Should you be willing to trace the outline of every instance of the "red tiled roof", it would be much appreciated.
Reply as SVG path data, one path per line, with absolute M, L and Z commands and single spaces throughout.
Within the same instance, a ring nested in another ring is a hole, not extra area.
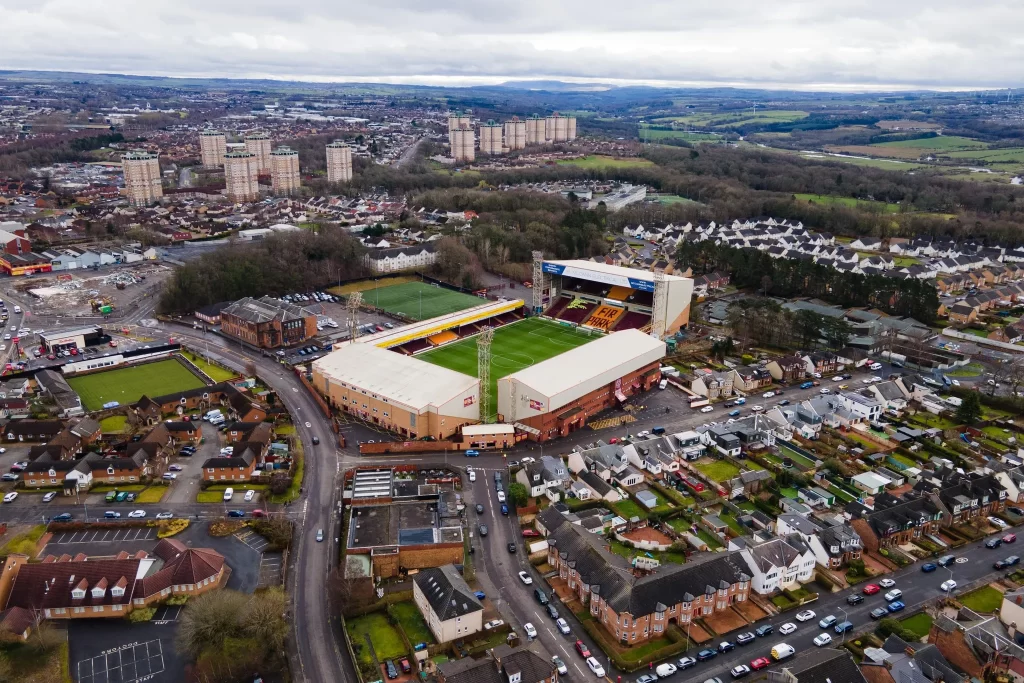
M 22 607 L 28 609 L 67 608 L 71 607 L 116 604 L 128 604 L 132 597 L 132 591 L 127 589 L 122 597 L 114 598 L 109 590 L 105 590 L 102 598 L 93 598 L 91 589 L 105 578 L 107 583 L 120 581 L 124 577 L 134 577 L 138 575 L 140 560 L 89 560 L 82 562 L 69 561 L 21 565 L 6 607 Z M 85 598 L 76 600 L 72 596 L 72 589 L 80 586 L 86 589 Z
M 26 632 L 34 623 L 32 613 L 28 610 L 21 607 L 13 607 L 0 612 L 0 631 L 6 631 L 15 634 L 20 635 Z

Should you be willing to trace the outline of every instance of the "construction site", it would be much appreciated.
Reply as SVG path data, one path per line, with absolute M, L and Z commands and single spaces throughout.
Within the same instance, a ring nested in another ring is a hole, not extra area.
M 115 314 L 135 303 L 146 293 L 155 296 L 173 271 L 165 264 L 147 263 L 103 272 L 85 270 L 55 273 L 18 282 L 14 287 L 15 291 L 32 298 L 32 310 L 35 315 L 67 316 L 71 317 Z

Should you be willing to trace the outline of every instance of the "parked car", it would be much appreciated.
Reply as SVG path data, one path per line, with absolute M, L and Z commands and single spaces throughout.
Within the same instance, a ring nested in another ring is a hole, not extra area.
M 0 481 L 17 481 L 19 478 L 19 474 L 7 472 L 0 476 Z
M 994 526 L 1001 529 L 1004 529 L 1008 527 L 1008 524 L 1004 521 L 996 517 L 992 516 L 988 516 L 987 521 Z
M 829 615 L 819 621 L 819 627 L 823 629 L 829 628 L 837 622 L 837 618 L 833 615 Z
M 713 649 L 703 649 L 697 653 L 697 661 L 702 662 L 707 661 L 717 656 L 717 651 Z
M 1003 543 L 1014 543 L 1016 540 L 1016 534 L 1009 533 L 1002 537 L 1001 539 Z
M 890 613 L 892 613 L 905 609 L 905 604 L 901 601 L 897 600 L 897 601 L 890 602 L 887 608 Z
M 172 464 L 167 468 L 172 472 L 179 472 L 183 471 L 183 467 L 180 465 L 176 464 Z
M 406 657 L 400 660 L 399 665 L 403 673 L 411 673 L 411 666 L 409 661 Z
M 956 561 L 956 555 L 949 554 L 940 557 L 937 561 L 937 564 L 942 567 L 946 567 L 952 564 Z
M 653 683 L 657 680 L 657 676 L 650 674 L 643 674 L 637 678 L 636 683 Z
M 753 632 L 746 632 L 740 634 L 736 636 L 736 641 L 738 645 L 745 645 L 749 643 L 754 641 L 756 637 Z
M 52 491 L 45 494 L 42 499 L 43 502 L 49 502 L 53 500 L 56 496 L 56 492 Z
M 869 584 L 862 589 L 862 593 L 865 595 L 874 595 L 880 592 L 881 588 L 875 584 Z
M 779 629 L 779 633 L 783 635 L 787 635 L 796 631 L 797 627 L 795 623 L 789 622 L 785 622 Z
M 679 669 L 684 670 L 691 667 L 695 666 L 697 664 L 697 660 L 694 657 L 685 656 L 678 660 L 677 665 Z
M 885 594 L 884 597 L 887 602 L 891 602 L 900 599 L 902 596 L 902 591 L 898 589 L 893 589 Z
M 535 627 L 530 623 L 528 622 L 524 624 L 524 631 L 528 637 L 528 638 L 533 639 L 537 637 L 537 631 Z
M 507 546 L 508 552 L 511 554 L 515 554 L 517 551 L 517 547 L 515 543 L 511 542 L 507 544 Z
M 568 670 L 566 664 L 556 655 L 551 657 L 554 664 L 559 675 L 568 675 Z
M 477 514 L 483 514 L 485 510 L 483 505 L 481 504 L 476 504 L 475 507 Z
M 236 509 L 237 510 L 232 510 L 228 511 L 228 516 L 235 518 L 240 518 L 245 516 L 245 511 Z
M 676 673 L 677 668 L 673 663 L 666 662 L 657 666 L 654 671 L 659 678 L 665 678 Z
M 488 529 L 486 525 L 481 524 L 478 528 L 479 535 L 482 537 L 486 537 L 488 533 Z
M 164 511 L 166 512 L 161 512 L 156 515 L 157 520 L 158 519 L 172 519 L 173 517 L 173 513 Z
M 879 585 L 883 588 L 892 588 L 897 583 L 892 579 L 888 578 L 884 578 L 879 581 Z
M 522 536 L 525 538 L 533 538 L 538 537 L 541 535 L 538 531 L 530 529 L 524 529 L 522 532 Z
M 721 654 L 735 649 L 736 645 L 729 641 L 723 641 L 718 645 L 718 650 Z
M 146 517 L 146 511 L 142 510 L 134 510 L 128 513 L 128 518 L 142 518 Z
M 765 657 L 759 657 L 753 660 L 752 660 L 750 665 L 753 670 L 757 671 L 765 668 L 771 665 L 771 660 Z
M 564 618 L 558 618 L 555 623 L 559 630 L 563 635 L 568 635 L 571 633 L 571 629 L 567 622 Z
M 121 513 L 116 511 L 107 511 L 104 513 L 104 517 L 110 519 L 116 519 L 121 517 Z
M 880 607 L 871 611 L 870 616 L 873 620 L 878 620 L 884 618 L 888 613 L 888 609 Z
M 984 544 L 986 548 L 990 549 L 994 549 L 998 547 L 1002 544 L 1002 538 L 992 538 L 987 540 Z
M 925 573 L 933 572 L 937 570 L 938 566 L 934 563 L 926 563 L 921 566 L 921 571 Z
M 859 594 L 852 594 L 846 598 L 846 602 L 850 605 L 856 605 L 864 601 L 864 596 Z
M 755 629 L 755 634 L 759 637 L 764 637 L 769 635 L 773 633 L 774 629 L 773 625 L 769 624 L 765 624 Z
M 255 494 L 255 490 L 250 490 L 245 491 L 244 497 L 244 501 L 249 502 L 254 498 Z
M 940 587 L 944 592 L 948 592 L 953 590 L 958 586 L 955 580 L 950 579 L 942 583 Z
M 588 648 L 584 642 L 578 639 L 574 644 L 575 648 L 582 658 L 589 658 L 591 654 Z
M 588 666 L 594 674 L 600 678 L 604 678 L 606 674 L 605 670 L 595 657 L 588 657 L 586 661 Z
M 519 571 L 518 575 L 521 581 L 526 585 L 530 585 L 534 582 L 528 573 L 524 571 Z
M 399 674 L 397 668 L 392 660 L 387 660 L 385 664 L 386 666 L 387 677 L 390 679 L 396 679 Z
M 53 518 L 52 521 L 59 522 L 65 522 L 73 520 L 71 513 L 61 513 Z

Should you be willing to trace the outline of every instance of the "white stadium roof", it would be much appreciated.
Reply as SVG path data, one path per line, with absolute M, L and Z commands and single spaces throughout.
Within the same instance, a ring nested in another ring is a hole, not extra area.
M 454 397 L 474 387 L 479 382 L 476 378 L 375 346 L 371 344 L 349 344 L 315 361 L 313 367 L 332 382 L 341 382 L 375 394 L 414 412 L 421 412 L 431 405 L 440 405 Z
M 654 273 L 651 271 L 607 264 L 588 260 L 575 259 L 571 260 L 544 261 L 548 264 L 553 264 L 563 267 L 569 271 L 562 274 L 574 277 L 582 277 L 586 278 L 586 274 L 574 274 L 573 270 L 588 271 L 592 273 L 601 274 L 618 278 L 624 278 L 654 283 Z M 689 279 L 678 276 L 665 274 L 665 281 L 679 281 Z

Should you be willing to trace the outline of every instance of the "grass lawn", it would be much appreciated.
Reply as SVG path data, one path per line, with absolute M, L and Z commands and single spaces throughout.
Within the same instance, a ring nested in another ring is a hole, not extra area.
M 736 477 L 739 473 L 739 467 L 730 462 L 724 460 L 720 460 L 709 463 L 699 463 L 695 465 L 696 469 L 712 480 L 720 483 Z
M 685 563 L 685 553 L 649 551 L 627 547 L 618 540 L 610 539 L 609 544 L 611 552 L 624 558 L 630 560 L 639 555 L 649 555 L 663 564 L 681 564 Z
M 399 623 L 409 640 L 414 645 L 421 643 L 433 644 L 435 640 L 417 607 L 412 601 L 393 604 L 392 608 Z
M 922 612 L 901 621 L 901 625 L 905 628 L 912 631 L 919 636 L 923 638 L 929 634 L 933 619 L 929 614 Z
M 859 208 L 878 211 L 888 213 L 898 213 L 901 208 L 899 204 L 882 202 L 871 200 L 864 200 L 847 197 L 828 195 L 798 193 L 793 196 L 800 200 L 818 204 L 835 205 L 839 205 L 852 208 Z
M 941 136 L 918 139 L 876 143 L 870 146 L 884 148 L 905 148 L 920 150 L 924 153 L 933 152 L 950 152 L 964 150 L 984 149 L 988 147 L 987 143 L 960 136 Z
M 487 301 L 478 297 L 421 282 L 408 282 L 400 284 L 390 284 L 364 290 L 362 294 L 364 304 L 368 304 L 388 312 L 401 314 L 417 320 L 424 320 L 467 309 L 487 303 Z
M 982 428 L 982 432 L 989 437 L 998 441 L 1004 441 L 1009 437 L 1014 436 L 1014 432 L 1008 430 L 1004 431 L 1004 429 L 996 426 L 987 426 Z
M 780 494 L 785 497 L 792 499 L 798 499 L 798 493 L 797 489 L 789 487 L 785 487 L 780 489 Z
M 215 382 L 224 382 L 238 377 L 238 373 L 229 370 L 219 365 L 210 362 L 194 354 L 188 353 L 183 354 L 203 372 Z
M 69 670 L 69 647 L 66 640 L 41 653 L 29 644 L 17 642 L 17 643 L 0 644 L 0 651 L 6 656 L 16 677 L 11 680 L 16 680 L 20 683 L 71 683 L 72 679 Z
M 268 502 L 277 504 L 289 502 L 296 500 L 299 494 L 299 490 L 302 486 L 304 475 L 304 454 L 302 450 L 301 442 L 297 442 L 296 449 L 292 454 L 292 479 L 287 490 L 282 494 L 268 494 Z
M 638 504 L 631 500 L 627 499 L 611 504 L 612 509 L 620 516 L 627 520 L 634 516 L 644 519 L 649 515 Z
M 169 359 L 132 367 L 128 367 L 81 376 L 67 378 L 69 385 L 79 394 L 86 409 L 90 411 L 100 410 L 105 403 L 116 401 L 123 405 L 135 404 L 142 395 L 159 396 L 184 390 L 200 388 L 205 384 L 177 360 Z
M 35 557 L 36 544 L 45 532 L 47 528 L 45 524 L 33 526 L 29 531 L 17 535 L 9 539 L 0 549 L 0 555 L 6 556 L 12 553 L 20 553 L 25 554 L 31 557 Z
M 957 426 L 952 420 L 944 417 L 926 412 L 919 412 L 912 417 L 911 420 L 919 423 L 931 428 L 946 429 L 951 429 Z
M 196 502 L 201 503 L 219 503 L 223 501 L 223 491 L 198 491 L 196 498 Z
M 125 430 L 127 422 L 127 417 L 124 415 L 113 415 L 107 417 L 100 421 L 100 425 L 102 433 L 112 434 L 123 433 Z
M 898 453 L 891 453 L 889 457 L 893 458 L 896 461 L 909 467 L 916 467 L 918 463 L 908 457 Z
M 168 486 L 151 486 L 139 493 L 135 502 L 142 503 L 159 503 L 162 499 L 168 490 Z
M 275 428 L 275 431 L 278 437 L 281 437 L 295 434 L 296 430 L 294 424 L 286 424 L 280 425 Z
M 89 489 L 89 493 L 106 493 L 112 491 L 140 492 L 147 487 L 145 484 L 121 484 L 117 485 L 113 484 L 103 484 L 94 486 Z
M 375 651 L 378 661 L 382 662 L 387 659 L 397 658 L 406 655 L 405 646 L 398 631 L 388 623 L 387 616 L 382 612 L 375 612 L 363 616 L 346 620 L 351 642 L 362 646 L 359 656 L 360 660 L 365 656 L 367 661 L 371 661 L 364 636 L 368 635 Z
M 557 164 L 576 166 L 587 169 L 612 168 L 654 167 L 654 163 L 646 159 L 636 157 L 624 158 L 601 155 L 591 155 L 579 159 L 565 160 L 559 160 Z
M 419 282 L 421 278 L 411 275 L 402 275 L 375 282 L 374 280 L 363 280 L 329 288 L 327 292 L 340 296 L 344 296 L 357 291 L 361 292 L 372 289 L 381 282 L 387 285 L 395 285 L 407 282 Z
M 984 586 L 958 597 L 963 605 L 976 612 L 981 613 L 990 613 L 999 608 L 1002 603 L 1002 593 L 995 589 L 989 586 Z
M 733 515 L 721 511 L 718 515 L 735 533 L 741 536 L 745 534 L 748 530 L 743 527 Z
M 486 389 L 491 397 L 495 396 L 498 379 L 587 343 L 596 337 L 537 317 L 496 329 L 491 347 L 491 384 Z M 476 338 L 470 337 L 419 355 L 417 358 L 476 378 L 478 368 Z M 497 401 L 491 400 L 492 409 L 496 411 Z
M 722 543 L 715 537 L 703 528 L 699 528 L 696 536 L 708 544 L 709 549 L 713 550 L 722 547 Z

